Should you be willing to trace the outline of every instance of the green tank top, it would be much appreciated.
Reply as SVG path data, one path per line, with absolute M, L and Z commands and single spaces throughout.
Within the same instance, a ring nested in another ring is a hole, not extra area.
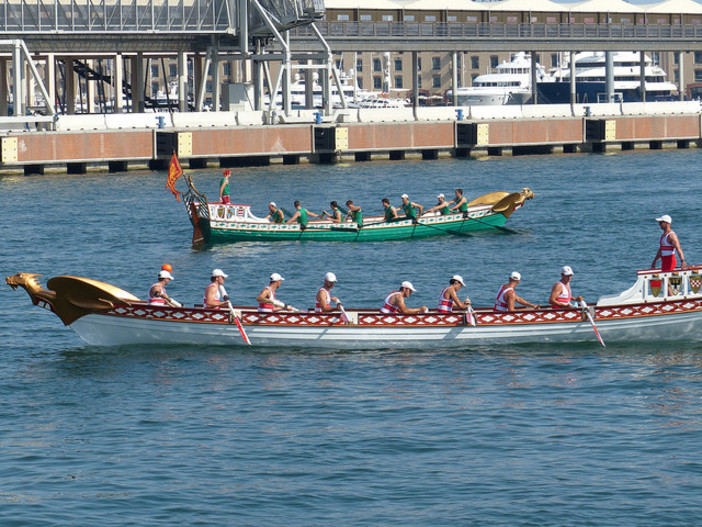
M 229 183 L 227 182 L 222 192 L 222 195 L 229 195 Z M 220 182 L 220 188 L 221 188 L 223 183 L 224 183 L 226 178 L 222 178 Z
M 274 223 L 280 224 L 284 223 L 284 217 L 283 213 L 281 209 L 276 209 L 275 213 L 273 215 Z
M 307 210 L 301 207 L 299 210 L 300 215 L 297 219 L 297 221 L 300 225 L 305 226 L 307 225 L 308 221 L 308 214 Z
M 467 201 L 460 205 L 460 206 L 458 210 L 461 212 L 467 212 L 468 208 L 468 206 Z
M 362 210 L 358 209 L 360 210 L 355 211 L 351 211 L 351 219 L 359 225 L 363 225 L 363 217 Z
M 405 213 L 405 215 L 409 218 L 416 219 L 416 209 L 410 204 L 412 203 L 407 203 L 409 204 L 403 205 L 403 209 Z
M 439 209 L 440 214 L 442 215 L 446 215 L 450 214 L 450 209 L 448 205 L 446 205 Z
M 392 208 L 391 206 L 387 206 L 384 210 L 385 221 L 392 221 L 393 219 Z

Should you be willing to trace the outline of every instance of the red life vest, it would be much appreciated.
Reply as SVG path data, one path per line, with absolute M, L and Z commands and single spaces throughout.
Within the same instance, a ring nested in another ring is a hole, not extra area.
M 515 289 L 512 287 L 502 286 L 498 293 L 494 307 L 495 311 L 509 311 L 509 306 L 505 299 L 505 294 L 509 291 Z
M 661 256 L 670 256 L 674 254 L 675 250 L 675 246 L 670 243 L 669 239 L 669 235 L 674 232 L 670 230 L 670 232 L 661 236 L 660 241 L 660 252 Z
M 446 287 L 441 293 L 438 307 L 438 311 L 442 313 L 448 313 L 452 312 L 454 302 L 452 298 L 446 298 L 445 295 L 446 291 L 450 288 Z
M 571 290 L 569 284 L 564 284 L 560 281 L 558 282 L 561 286 L 561 291 L 559 295 L 556 299 L 556 301 L 565 304 L 570 304 L 572 297 Z M 553 303 L 552 307 L 556 308 L 563 307 L 563 306 Z
M 273 312 L 274 304 L 271 302 L 275 300 L 275 293 L 269 286 L 265 288 L 269 290 L 271 294 L 268 302 L 259 302 L 258 312 L 262 312 L 269 313 Z
M 401 293 L 398 291 L 392 291 L 386 298 L 383 305 L 380 310 L 382 313 L 393 314 L 399 312 L 399 307 L 390 303 L 391 298 L 395 295 Z
M 329 303 L 330 294 L 329 290 L 324 287 L 322 287 L 317 291 L 319 292 L 323 291 L 326 293 L 327 297 L 327 303 L 324 305 L 328 305 Z M 318 300 L 317 300 L 315 304 L 315 312 L 318 313 L 323 313 L 322 306 Z

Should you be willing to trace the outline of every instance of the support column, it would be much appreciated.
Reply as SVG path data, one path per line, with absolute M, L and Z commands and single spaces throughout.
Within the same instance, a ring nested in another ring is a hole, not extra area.
M 413 110 L 416 118 L 418 104 L 419 92 L 419 79 L 418 52 L 412 50 L 411 55 L 412 86 L 412 90 L 413 96 L 412 98 Z
M 211 69 L 212 91 L 212 96 L 213 100 L 212 105 L 212 111 L 216 112 L 221 110 L 220 102 L 221 88 L 220 64 L 218 48 L 214 47 L 212 52 Z
M 94 113 L 96 94 L 96 80 L 89 80 L 86 76 L 87 107 L 87 111 L 86 113 L 90 114 Z M 86 61 L 90 69 L 95 70 L 95 64 L 93 60 L 89 60 L 91 61 Z
M 135 57 L 132 57 L 132 82 L 132 107 L 134 112 L 143 113 L 145 109 L 144 95 L 145 67 L 143 56 L 143 52 L 138 52 Z
M 57 101 L 56 92 L 56 64 L 55 55 L 52 53 L 47 53 L 44 72 L 44 84 L 51 100 L 45 102 L 52 102 L 55 106 Z
M 570 78 L 570 97 L 571 105 L 576 105 L 576 77 L 575 56 L 575 52 L 570 51 L 569 56 Z
M 264 81 L 263 64 L 261 60 L 255 59 L 253 65 L 254 93 L 255 104 L 254 109 L 260 112 L 263 108 L 263 92 L 264 90 L 263 85 Z M 260 56 L 262 51 L 260 40 L 256 40 L 256 56 Z M 274 100 L 275 94 L 270 94 L 272 102 Z
M 187 103 L 187 72 L 187 57 L 186 53 L 182 51 L 178 53 L 177 71 L 178 81 L 179 112 L 185 112 L 188 110 Z
M 76 112 L 75 100 L 76 96 L 76 86 L 73 59 L 70 57 L 64 57 L 65 73 L 65 87 L 66 113 L 73 116 Z
M 605 80 L 606 102 L 612 103 L 614 99 L 614 74 L 613 51 L 605 51 Z
M 123 88 L 124 80 L 124 61 L 122 53 L 117 53 L 114 58 L 113 69 L 113 93 L 114 97 L 113 110 L 114 113 L 124 113 L 124 108 Z
M 7 76 L 7 59 L 0 59 L 0 116 L 4 116 L 8 115 L 9 106 L 8 102 L 9 88 Z
M 537 87 L 537 83 L 536 52 L 532 51 L 530 53 L 530 77 L 532 97 L 531 98 L 532 104 L 538 104 Z
M 639 77 L 640 87 L 639 89 L 640 93 L 641 101 L 646 102 L 646 87 L 645 70 L 646 66 L 645 61 L 645 51 L 640 51 L 640 60 Z
M 308 68 L 304 70 L 305 96 L 305 109 L 314 109 L 314 76 L 315 70 Z M 312 61 L 308 59 L 307 64 L 312 66 Z
M 203 69 L 203 57 L 201 53 L 195 52 L 193 56 L 193 88 L 195 102 L 201 99 L 201 92 Z M 196 107 L 196 111 L 202 111 L 202 107 Z
M 22 59 L 21 48 L 19 44 L 15 44 L 13 48 L 13 115 L 18 116 L 24 115 L 23 77 L 23 72 L 24 68 Z
M 292 64 L 290 48 L 290 43 L 289 30 L 284 33 L 287 45 L 287 48 L 284 53 L 284 58 L 282 63 L 283 71 L 282 87 L 283 99 L 283 110 L 286 116 L 289 116 L 291 112 L 291 93 L 292 77 L 291 72 L 292 68 Z
M 32 74 L 31 70 L 28 64 L 25 61 L 23 75 L 25 80 L 26 92 L 27 108 L 36 107 L 36 99 L 35 95 L 36 81 Z
M 678 52 L 679 78 L 678 88 L 679 92 L 679 100 L 684 102 L 685 98 L 685 91 L 684 70 L 684 66 L 683 62 L 684 56 L 684 52 Z
M 452 52 L 451 71 L 452 77 L 451 75 L 452 81 L 452 106 L 457 106 L 457 94 L 458 84 L 457 65 L 458 67 L 457 60 L 457 52 Z

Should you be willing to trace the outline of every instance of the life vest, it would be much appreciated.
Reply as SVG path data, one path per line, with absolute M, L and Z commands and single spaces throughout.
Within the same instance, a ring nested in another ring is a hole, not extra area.
M 505 298 L 505 294 L 509 291 L 515 289 L 512 287 L 502 286 L 496 298 L 496 301 L 494 307 L 494 311 L 509 311 L 509 306 Z
M 675 246 L 670 243 L 669 239 L 669 235 L 674 231 L 670 231 L 670 232 L 661 236 L 660 241 L 660 252 L 661 256 L 670 256 L 674 254 L 675 250 Z
M 258 312 L 262 312 L 269 313 L 273 312 L 274 306 L 272 302 L 276 299 L 274 291 L 269 287 L 265 287 L 271 292 L 268 302 L 259 302 Z
M 166 305 L 166 300 L 162 297 L 153 296 L 152 291 L 156 285 L 162 285 L 160 281 L 153 284 L 150 288 L 148 294 L 148 304 L 153 305 Z M 160 291 L 165 295 L 165 290 L 163 287 L 159 287 Z
M 322 306 L 318 300 L 317 300 L 315 304 L 315 312 L 318 313 L 323 313 Z M 323 291 L 326 293 L 327 297 L 327 304 L 325 305 L 328 305 L 330 297 L 330 291 L 324 287 L 321 287 L 318 292 L 322 292 Z
M 450 288 L 446 287 L 441 293 L 438 307 L 438 311 L 442 313 L 448 313 L 452 312 L 454 302 L 452 298 L 446 298 L 445 295 L 446 291 Z
M 383 305 L 380 310 L 382 313 L 393 314 L 399 312 L 399 307 L 395 305 L 390 303 L 393 296 L 401 293 L 398 291 L 393 291 L 385 298 Z
M 571 290 L 569 284 L 564 284 L 560 281 L 558 282 L 561 286 L 561 291 L 559 295 L 556 299 L 556 301 L 565 304 L 570 304 L 572 297 Z M 552 304 L 552 307 L 558 308 L 563 306 L 556 304 Z

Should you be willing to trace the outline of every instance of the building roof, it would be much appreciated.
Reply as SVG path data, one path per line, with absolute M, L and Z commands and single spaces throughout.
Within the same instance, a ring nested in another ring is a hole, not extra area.
M 664 1 L 652 4 L 648 4 L 640 6 L 648 13 L 679 13 L 702 14 L 702 4 L 699 3 L 693 0 L 664 0 Z
M 644 12 L 642 6 L 632 4 L 623 0 L 588 0 L 584 2 L 565 4 L 560 4 L 566 8 L 566 10 L 573 12 L 587 12 L 610 13 L 640 13 Z
M 569 10 L 562 3 L 558 3 L 551 0 L 504 0 L 495 2 L 470 2 L 470 6 L 484 4 L 479 9 L 485 9 L 491 11 L 503 11 L 548 12 L 561 12 Z

